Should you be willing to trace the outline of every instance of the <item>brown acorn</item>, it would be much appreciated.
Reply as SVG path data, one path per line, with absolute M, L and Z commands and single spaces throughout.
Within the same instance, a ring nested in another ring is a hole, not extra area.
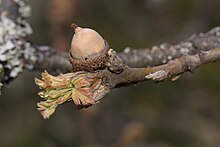
M 69 60 L 72 65 L 74 73 L 76 71 L 94 71 L 98 69 L 102 69 L 106 67 L 107 57 L 107 53 L 109 49 L 108 43 L 101 37 L 101 35 L 94 30 L 88 28 L 84 28 L 78 27 L 75 23 L 70 26 L 75 30 L 75 34 L 74 34 L 72 39 L 70 52 L 70 56 Z

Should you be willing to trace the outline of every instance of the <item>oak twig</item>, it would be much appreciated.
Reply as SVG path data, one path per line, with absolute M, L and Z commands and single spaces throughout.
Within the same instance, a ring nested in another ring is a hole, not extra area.
M 210 62 L 220 61 L 220 27 L 216 27 L 206 33 L 201 33 L 197 35 L 193 35 L 189 38 L 174 45 L 172 45 L 165 43 L 158 46 L 154 46 L 150 49 L 135 49 L 127 48 L 122 52 L 117 54 L 112 50 L 108 53 L 110 57 L 107 66 L 107 68 L 93 72 L 78 72 L 60 75 L 55 77 L 44 71 L 42 81 L 37 79 L 36 82 L 40 87 L 44 89 L 40 94 L 46 100 L 38 104 L 43 115 L 46 119 L 54 112 L 57 105 L 66 102 L 71 97 L 75 104 L 78 105 L 78 108 L 87 107 L 98 102 L 108 93 L 110 89 L 125 86 L 129 86 L 138 82 L 150 80 L 157 81 L 162 81 L 173 76 L 177 76 L 189 71 L 192 72 L 198 67 Z M 32 71 L 41 71 L 45 69 L 59 73 L 64 73 L 70 71 L 71 67 L 68 58 L 68 54 L 57 50 L 49 46 L 39 45 L 31 42 L 26 39 L 32 32 L 32 28 L 27 20 L 30 16 L 30 6 L 22 0 L 1 0 L 0 3 L 0 87 L 4 84 L 9 82 L 18 76 L 25 69 Z M 62 80 L 66 81 L 64 85 L 60 84 Z M 65 86 L 64 90 L 62 86 Z

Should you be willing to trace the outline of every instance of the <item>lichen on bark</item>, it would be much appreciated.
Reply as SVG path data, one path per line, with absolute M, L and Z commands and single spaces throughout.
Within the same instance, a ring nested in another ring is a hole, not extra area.
M 23 58 L 26 47 L 24 50 L 24 46 L 28 46 L 28 44 L 25 39 L 26 36 L 31 34 L 32 30 L 27 20 L 26 20 L 30 15 L 30 8 L 24 1 L 20 0 L 2 0 L 1 2 L 0 15 L 0 85 L 2 86 L 10 80 L 18 76 L 19 73 L 22 72 L 24 65 Z

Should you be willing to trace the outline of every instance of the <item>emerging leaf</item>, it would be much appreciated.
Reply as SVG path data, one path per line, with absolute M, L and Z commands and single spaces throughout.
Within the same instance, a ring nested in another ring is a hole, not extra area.
M 109 89 L 109 87 L 103 84 L 102 81 L 102 77 L 101 77 L 94 73 L 93 74 L 89 73 L 80 72 L 74 73 L 61 74 L 57 76 L 56 77 L 51 75 L 46 71 L 45 70 L 42 74 L 42 80 L 35 78 L 35 82 L 39 87 L 39 88 L 43 90 L 37 94 L 45 101 L 40 101 L 37 105 L 40 112 L 44 119 L 47 119 L 54 113 L 57 106 L 66 102 L 68 102 L 72 100 L 79 110 L 81 108 L 88 107 L 95 104 L 108 93 Z

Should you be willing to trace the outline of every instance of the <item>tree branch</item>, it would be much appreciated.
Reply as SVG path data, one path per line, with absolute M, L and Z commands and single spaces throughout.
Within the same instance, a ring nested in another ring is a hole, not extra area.
M 33 45 L 32 45 L 27 49 L 32 52 L 32 55 L 30 56 L 31 57 L 24 60 L 24 61 L 28 66 L 26 66 L 26 69 L 39 71 L 43 71 L 45 69 L 58 73 L 62 72 L 64 73 L 70 71 L 71 71 L 71 65 L 68 59 L 68 53 L 64 52 L 62 52 L 49 46 Z M 31 64 L 32 68 L 29 68 L 29 64 L 30 66 Z M 36 60 L 32 60 L 33 56 L 35 59 Z
M 213 49 L 218 48 L 220 47 L 220 27 L 216 27 L 206 33 L 201 33 L 197 35 L 195 34 L 193 35 L 189 38 L 184 40 L 177 44 L 173 45 L 167 44 L 169 43 L 164 43 L 158 46 L 154 46 L 150 49 L 142 49 L 134 50 L 136 49 L 127 48 L 121 53 L 118 54 L 124 62 L 127 65 L 131 67 L 142 67 L 153 66 L 167 63 L 170 60 L 172 60 L 180 57 L 187 54 L 192 55 L 196 54 L 200 51 L 205 51 Z

